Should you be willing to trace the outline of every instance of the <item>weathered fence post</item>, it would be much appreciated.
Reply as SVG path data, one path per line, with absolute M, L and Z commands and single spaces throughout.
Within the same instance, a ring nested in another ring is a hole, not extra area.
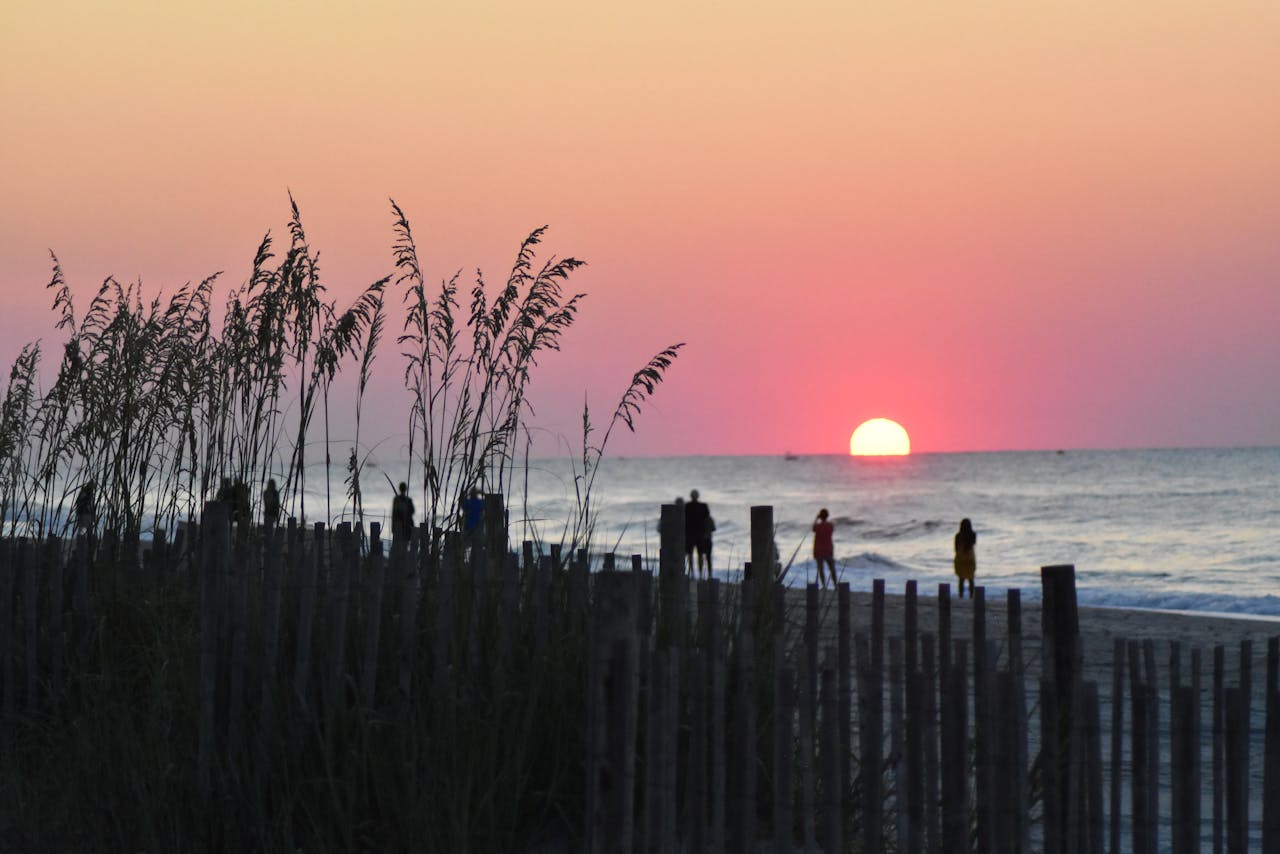
M 1080 660 L 1081 656 L 1074 565 L 1054 565 L 1041 567 L 1042 595 L 1042 652 L 1046 677 L 1053 682 L 1054 717 L 1051 729 L 1046 730 L 1046 738 L 1052 736 L 1060 748 L 1057 753 L 1057 780 L 1069 782 L 1068 763 L 1072 755 L 1072 713 L 1077 708 L 1075 696 L 1080 678 Z M 1056 806 L 1061 822 L 1057 830 L 1060 835 L 1053 843 L 1046 839 L 1046 850 L 1065 850 L 1066 835 L 1073 826 L 1077 826 L 1076 805 L 1070 801 L 1070 785 L 1062 785 L 1059 794 L 1059 802 Z
M 1123 682 L 1125 651 L 1125 640 L 1116 637 L 1113 647 L 1111 700 L 1109 834 L 1109 851 L 1113 854 L 1120 854 L 1123 758 L 1123 705 L 1124 701 Z
M 205 506 L 202 522 L 202 537 L 203 551 L 201 559 L 200 696 L 197 761 L 198 779 L 201 792 L 206 796 L 211 793 L 214 756 L 216 748 L 216 715 L 217 703 L 219 622 L 220 618 L 219 602 L 225 567 L 230 555 L 229 509 L 224 502 L 209 502 Z
M 373 523 L 370 530 L 366 596 L 364 613 L 365 621 L 365 635 L 363 647 L 363 659 L 360 685 L 362 703 L 365 709 L 372 709 L 374 702 L 382 625 L 382 607 L 385 579 L 385 568 L 382 543 L 380 537 L 380 525 Z
M 939 803 L 939 752 L 937 696 L 937 687 L 939 679 L 935 653 L 935 637 L 927 632 L 922 638 L 922 731 L 924 753 L 922 802 L 924 810 L 923 817 L 927 853 L 940 854 L 942 845 Z
M 14 582 L 17 564 L 15 552 L 16 541 L 8 538 L 0 539 L 0 657 L 3 661 L 1 669 L 3 673 L 3 711 L 6 718 L 13 717 L 15 706 L 16 678 L 14 663 L 14 616 L 13 601 L 15 586 Z M 7 736 L 8 730 L 7 726 L 4 731 Z
M 795 748 L 793 733 L 796 683 L 794 669 L 785 665 L 785 643 L 783 635 L 775 635 L 774 662 L 775 706 L 773 739 L 774 743 L 773 772 L 773 827 L 775 851 L 791 851 L 793 836 L 793 774 L 792 765 Z
M 969 832 L 968 824 L 969 808 L 967 778 L 968 774 L 968 729 L 967 710 L 968 704 L 966 646 L 965 640 L 956 640 L 950 660 L 950 670 L 943 675 L 948 684 L 947 696 L 951 698 L 941 709 L 942 850 L 946 852 L 969 851 Z
M 906 760 L 905 713 L 905 681 L 903 667 L 903 639 L 896 635 L 888 638 L 890 766 L 892 770 L 895 797 L 896 847 L 898 851 L 906 851 L 909 830 L 910 796 L 911 788 Z
M 821 679 L 822 731 L 820 752 L 824 798 L 824 828 L 822 836 L 823 850 L 830 852 L 844 852 L 844 828 L 843 795 L 841 789 L 839 753 L 842 741 L 839 723 L 837 718 L 839 706 L 838 681 L 833 666 L 838 658 L 835 649 L 829 648 L 826 653 Z
M 664 647 L 676 641 L 684 616 L 678 609 L 684 600 L 679 596 L 678 587 L 684 584 L 685 574 L 685 537 L 683 508 L 673 504 L 664 504 L 661 508 L 660 534 L 661 542 L 659 565 L 659 623 L 657 636 L 659 645 Z
M 994 687 L 991 683 L 993 663 L 990 659 L 987 641 L 985 587 L 979 586 L 971 589 L 973 656 L 974 770 L 974 790 L 977 819 L 977 845 L 979 850 L 988 851 L 992 849 L 993 796 L 992 789 L 990 694 Z
M 592 586 L 594 590 L 591 633 L 592 692 L 588 699 L 591 726 L 589 731 L 587 832 L 590 851 L 630 854 L 634 835 L 634 819 L 637 685 L 635 619 L 635 587 L 629 577 L 615 573 L 597 575 Z
M 1268 637 L 1265 688 L 1265 732 L 1264 755 L 1262 839 L 1263 851 L 1267 853 L 1280 851 L 1280 637 Z

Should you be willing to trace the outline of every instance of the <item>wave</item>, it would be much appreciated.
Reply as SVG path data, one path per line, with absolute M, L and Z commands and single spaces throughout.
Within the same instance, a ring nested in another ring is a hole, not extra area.
M 1078 591 L 1078 600 L 1081 605 L 1092 606 L 1148 609 L 1200 613 L 1204 612 L 1248 616 L 1280 617 L 1280 596 L 1272 595 L 1254 596 L 1196 593 L 1184 591 L 1154 592 L 1135 591 L 1125 589 L 1087 588 Z
M 876 527 L 861 526 L 858 535 L 863 539 L 896 541 L 931 535 L 949 524 L 940 520 L 913 520 Z

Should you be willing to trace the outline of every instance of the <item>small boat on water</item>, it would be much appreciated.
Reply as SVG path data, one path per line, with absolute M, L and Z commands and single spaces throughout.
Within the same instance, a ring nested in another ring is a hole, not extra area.
M 799 456 L 787 450 L 784 455 L 784 460 L 791 461 L 795 461 L 799 459 Z

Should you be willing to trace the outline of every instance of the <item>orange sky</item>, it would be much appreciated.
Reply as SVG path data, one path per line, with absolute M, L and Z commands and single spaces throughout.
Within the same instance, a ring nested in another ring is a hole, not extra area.
M 242 280 L 263 231 L 283 232 L 289 189 L 296 195 L 333 293 L 341 298 L 391 270 L 389 195 L 406 208 L 436 276 L 479 266 L 497 281 L 526 231 L 550 222 L 548 250 L 589 260 L 575 285 L 590 294 L 581 322 L 539 375 L 539 421 L 573 441 L 584 391 L 603 417 L 635 369 L 662 345 L 689 344 L 634 436 L 618 437 L 613 453 L 842 453 L 857 422 L 877 415 L 901 421 L 915 450 L 1280 444 L 1280 50 L 1280 3 L 1082 2 L 1069 4 L 705 3 L 396 3 L 74 3 L 7 1 L 0 10 L 0 282 L 10 309 L 0 314 L 0 358 L 7 364 L 25 339 L 52 335 L 45 285 L 52 247 L 82 294 L 110 274 L 161 288 L 226 269 L 227 285 Z M 389 356 L 377 398 L 400 408 Z

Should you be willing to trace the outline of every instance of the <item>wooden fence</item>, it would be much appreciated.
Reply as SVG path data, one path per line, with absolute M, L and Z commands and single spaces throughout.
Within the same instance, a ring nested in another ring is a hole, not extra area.
M 377 528 L 235 530 L 218 502 L 172 544 L 159 534 L 142 559 L 119 560 L 112 543 L 0 540 L 0 723 L 71 720 L 83 682 L 110 657 L 112 604 L 162 589 L 187 591 L 197 639 L 183 661 L 198 688 L 188 776 L 203 798 L 236 798 L 241 827 L 202 828 L 204 846 L 264 845 L 273 840 L 350 849 L 435 850 L 420 834 L 440 831 L 439 850 L 581 850 L 595 852 L 755 851 L 958 852 L 1280 851 L 1280 641 L 1268 641 L 1261 707 L 1255 709 L 1252 644 L 1242 643 L 1233 669 L 1220 645 L 1207 667 L 1201 649 L 1116 641 L 1109 685 L 1085 679 L 1072 566 L 1044 567 L 1039 638 L 1024 638 L 1021 597 L 1010 590 L 997 626 L 980 587 L 964 607 L 967 632 L 957 632 L 948 584 L 925 609 L 914 581 L 904 584 L 900 626 L 889 626 L 883 580 L 866 596 L 849 588 L 788 590 L 775 583 L 772 508 L 752 508 L 752 555 L 740 585 L 686 579 L 680 508 L 664 505 L 659 572 L 607 555 L 593 573 L 584 554 L 509 552 L 501 502 L 489 496 L 484 528 L 470 541 L 450 533 L 433 554 L 420 534 L 385 548 Z M 439 811 L 410 829 L 385 792 L 357 793 L 386 757 L 407 757 L 388 788 L 429 791 Z M 317 806 L 281 796 L 283 772 L 319 750 L 336 794 Z M 333 808 L 339 813 L 330 830 L 298 830 L 298 811 Z M 343 836 L 339 826 L 365 827 L 365 842 Z M 441 826 L 462 814 L 450 837 Z

